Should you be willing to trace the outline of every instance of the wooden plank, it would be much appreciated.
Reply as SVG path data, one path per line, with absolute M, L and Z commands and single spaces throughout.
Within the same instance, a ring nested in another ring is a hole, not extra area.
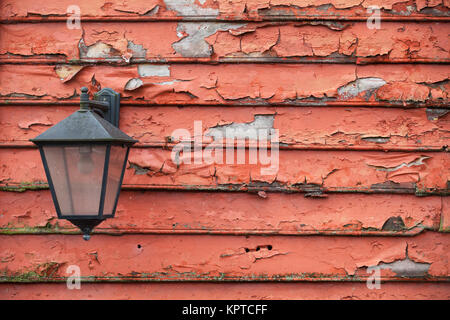
M 445 19 L 448 15 L 448 3 L 440 0 L 430 2 L 424 1 L 410 1 L 395 0 L 389 1 L 373 0 L 367 1 L 311 0 L 306 1 L 292 0 L 263 1 L 241 0 L 207 0 L 200 3 L 193 1 L 161 1 L 155 0 L 143 2 L 139 1 L 129 1 L 125 4 L 118 0 L 85 0 L 77 2 L 82 20 L 95 21 L 101 21 L 114 19 L 118 21 L 125 20 L 139 21 L 146 20 L 275 20 L 339 20 L 366 20 L 373 12 L 366 10 L 371 6 L 375 6 L 381 9 L 381 17 L 385 20 L 393 19 L 403 21 L 418 19 L 429 20 L 440 18 Z M 62 1 L 43 7 L 30 0 L 4 0 L 0 9 L 2 22 L 24 22 L 61 21 L 67 18 L 67 8 L 74 4 L 68 0 Z
M 82 281 L 90 282 L 127 281 L 274 281 L 366 281 L 373 273 L 367 273 L 367 267 L 379 267 L 381 281 L 449 281 L 448 259 L 450 253 L 448 235 L 434 232 L 427 232 L 414 237 L 333 237 L 321 236 L 299 237 L 271 236 L 169 235 L 135 235 L 117 236 L 97 235 L 85 242 L 81 236 L 59 235 L 28 235 L 0 236 L 0 282 L 33 282 L 66 281 L 68 275 L 64 272 L 68 265 L 77 265 L 80 269 Z
M 450 283 L 418 283 L 392 282 L 382 283 L 379 289 L 370 290 L 365 283 L 356 283 L 344 282 L 337 285 L 333 283 L 209 283 L 156 283 L 83 283 L 80 290 L 68 290 L 65 284 L 58 283 L 32 284 L 20 284 L 14 283 L 0 284 L 0 299 L 5 300 L 17 299 L 22 300 L 57 300 L 61 299 L 68 300 L 76 299 L 125 300 L 221 300 L 326 300 L 346 300 L 350 299 L 361 300 L 387 299 L 392 300 L 450 300 Z
M 362 194 L 332 194 L 322 199 L 306 198 L 298 194 L 290 194 L 263 192 L 251 194 L 244 193 L 185 192 L 147 191 L 143 192 L 123 190 L 120 196 L 115 218 L 106 220 L 95 229 L 95 233 L 110 234 L 232 234 L 249 235 L 253 234 L 306 235 L 318 234 L 335 236 L 342 235 L 367 236 L 371 235 L 384 236 L 406 236 L 415 235 L 425 230 L 439 230 L 441 215 L 446 215 L 443 202 L 448 201 L 448 197 L 416 197 L 412 195 Z M 11 234 L 79 233 L 78 229 L 65 220 L 57 219 L 49 190 L 31 192 L 0 192 L 0 200 L 3 205 L 0 233 Z
M 225 150 L 220 158 L 209 157 L 207 152 L 192 152 L 190 156 L 182 154 L 178 156 L 174 151 L 154 148 L 133 148 L 130 153 L 123 183 L 124 188 L 150 189 L 159 188 L 189 190 L 248 190 L 299 191 L 314 194 L 325 192 L 384 192 L 425 194 L 429 193 L 448 194 L 449 166 L 450 157 L 447 152 L 432 153 L 374 152 L 344 151 L 322 151 L 282 150 L 277 157 L 276 151 L 271 151 L 266 159 L 261 158 L 261 149 L 228 149 L 233 151 L 233 157 L 227 157 Z M 38 149 L 20 149 L 0 148 L 2 163 L 0 178 L 2 190 L 13 190 L 18 187 L 31 188 L 45 187 L 46 180 Z M 256 164 L 250 161 L 250 153 L 256 156 Z
M 317 149 L 362 150 L 435 151 L 444 150 L 450 139 L 448 131 L 450 117 L 445 114 L 434 119 L 430 109 L 421 109 L 409 110 L 394 108 L 346 108 L 306 107 L 302 108 L 286 107 L 211 107 L 207 108 L 193 107 L 131 107 L 125 106 L 121 108 L 120 129 L 139 141 L 138 146 L 146 147 L 151 146 L 157 147 L 162 146 L 173 147 L 177 143 L 168 141 L 178 129 L 186 129 L 194 135 L 195 124 L 200 122 L 200 132 L 204 137 L 204 146 L 209 145 L 208 136 L 220 131 L 226 132 L 227 128 L 231 129 L 238 124 L 244 128 L 260 129 L 268 127 L 279 130 L 280 149 Z M 2 131 L 0 146 L 9 147 L 28 147 L 35 146 L 28 140 L 38 135 L 76 111 L 79 107 L 25 106 L 2 106 L 0 110 L 0 124 Z
M 238 63 L 366 63 L 370 62 L 395 63 L 450 63 L 449 55 L 448 26 L 444 23 L 419 23 L 387 22 L 382 24 L 380 29 L 369 30 L 365 21 L 332 26 L 302 23 L 216 23 L 212 22 L 196 23 L 179 23 L 174 22 L 152 23 L 117 23 L 113 22 L 95 23 L 85 22 L 82 29 L 68 29 L 65 21 L 58 23 L 20 24 L 0 25 L 0 63 L 19 63 L 23 64 L 36 63 L 58 64 L 113 63 L 124 64 L 130 61 L 134 63 L 206 63 L 211 62 Z M 170 71 L 154 67 L 146 72 L 163 74 Z
M 212 105 L 256 103 L 260 105 L 291 104 L 306 102 L 317 105 L 330 101 L 340 101 L 344 104 L 396 101 L 402 105 L 407 102 L 417 105 L 425 103 L 434 107 L 443 106 L 448 107 L 448 93 L 450 65 L 370 65 L 364 66 L 342 65 L 315 65 L 307 64 L 273 65 L 269 67 L 260 64 L 230 65 L 170 65 L 170 77 L 141 77 L 137 65 L 119 67 L 103 66 L 92 66 L 84 68 L 66 82 L 62 81 L 53 66 L 39 65 L 0 65 L 0 71 L 3 75 L 0 79 L 0 94 L 4 102 L 8 103 L 12 100 L 32 98 L 49 101 L 59 101 L 74 97 L 82 86 L 90 86 L 93 93 L 101 87 L 109 87 L 121 94 L 123 104 L 131 100 L 142 103 L 179 105 L 184 104 L 199 104 Z

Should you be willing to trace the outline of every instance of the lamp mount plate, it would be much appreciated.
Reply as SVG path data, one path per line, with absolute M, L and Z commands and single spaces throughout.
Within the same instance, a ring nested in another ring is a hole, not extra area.
M 94 111 L 98 113 L 106 120 L 115 126 L 119 127 L 120 102 L 120 94 L 109 88 L 105 88 L 94 94 L 94 101 L 106 102 L 110 104 L 108 108 L 100 108 L 95 106 L 95 104 L 91 104 Z

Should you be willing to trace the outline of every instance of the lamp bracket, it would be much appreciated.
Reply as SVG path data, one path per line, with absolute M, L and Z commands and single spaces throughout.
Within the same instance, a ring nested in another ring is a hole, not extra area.
M 89 100 L 88 89 L 85 87 L 81 88 L 80 105 L 82 109 L 89 109 L 90 106 L 94 112 L 95 112 L 112 124 L 117 127 L 119 126 L 120 102 L 120 94 L 109 88 L 105 88 L 101 90 L 94 94 L 94 100 Z
M 94 100 L 90 100 L 90 104 L 94 106 L 94 112 L 97 109 L 101 109 L 103 118 L 108 121 L 115 126 L 119 128 L 120 100 L 120 94 L 109 88 L 105 88 L 94 94 Z M 105 105 L 108 107 L 104 110 Z

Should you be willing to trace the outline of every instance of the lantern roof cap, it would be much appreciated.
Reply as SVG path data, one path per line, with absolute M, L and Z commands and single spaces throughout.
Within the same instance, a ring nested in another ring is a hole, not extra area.
M 68 117 L 61 121 L 30 141 L 36 144 L 64 143 L 97 142 L 123 143 L 131 145 L 138 142 L 104 119 L 99 115 L 90 109 L 80 109 Z

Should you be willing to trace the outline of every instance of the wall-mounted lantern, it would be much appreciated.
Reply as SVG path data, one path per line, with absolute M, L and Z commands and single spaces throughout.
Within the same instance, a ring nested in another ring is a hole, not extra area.
M 89 240 L 92 229 L 106 219 L 114 217 L 130 146 L 137 142 L 117 128 L 119 121 L 120 95 L 107 87 L 94 95 L 94 100 L 89 100 L 88 88 L 81 88 L 80 109 L 35 138 L 30 140 L 38 146 L 57 214 L 59 219 L 66 219 L 81 229 L 85 240 Z

